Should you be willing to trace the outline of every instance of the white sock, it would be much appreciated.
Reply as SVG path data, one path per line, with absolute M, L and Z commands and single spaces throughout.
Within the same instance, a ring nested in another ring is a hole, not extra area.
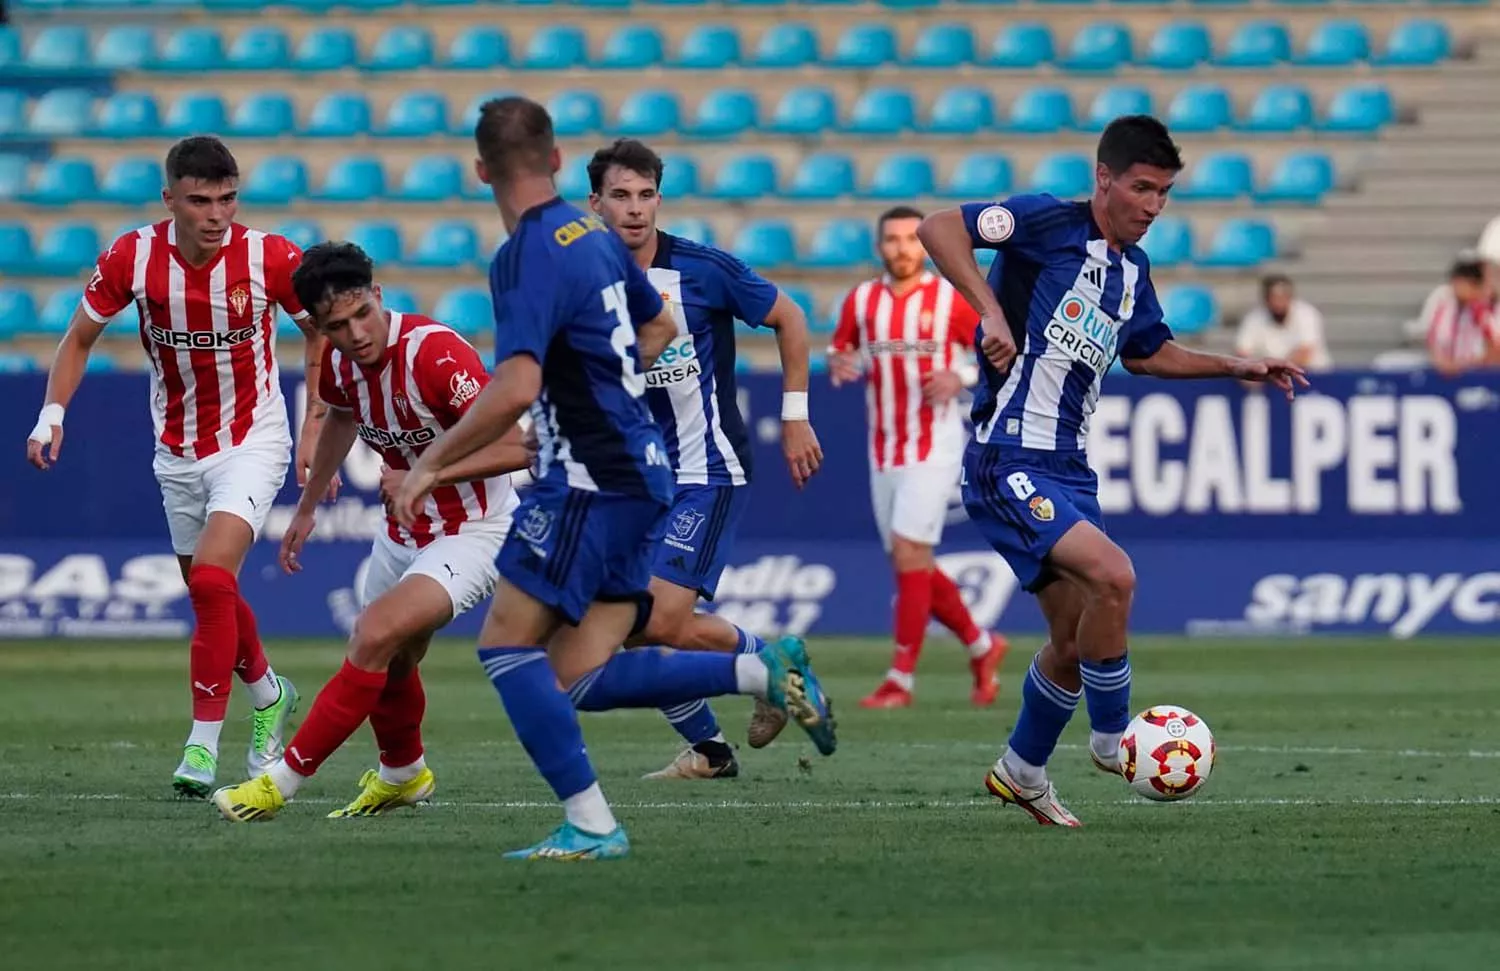
M 249 691 L 253 707 L 257 709 L 263 709 L 275 704 L 280 700 L 281 694 L 280 682 L 273 670 L 268 666 L 264 676 L 253 682 L 245 682 L 246 686 Z
M 597 781 L 586 789 L 564 800 L 563 804 L 568 822 L 586 833 L 601 836 L 607 835 L 615 830 L 618 825 Z
M 768 668 L 758 655 L 741 654 L 735 657 L 735 667 L 738 693 L 752 695 L 763 700 L 767 697 L 769 680 Z
M 1047 779 L 1045 767 L 1031 765 L 1019 756 L 1008 747 L 996 765 L 1003 765 L 1018 784 L 1029 789 L 1041 788 L 1046 785 Z
M 218 743 L 223 723 L 222 721 L 204 721 L 194 720 L 186 745 L 200 745 L 206 748 L 216 757 L 218 753 Z
M 970 657 L 976 659 L 983 657 L 992 649 L 993 644 L 991 635 L 987 632 L 982 632 L 979 638 L 966 646 Z
M 886 674 L 885 680 L 902 688 L 908 692 L 912 692 L 914 688 L 914 674 L 900 671 L 892 667 Z
M 388 784 L 397 785 L 403 784 L 416 778 L 426 768 L 424 756 L 419 756 L 417 760 L 406 766 L 398 767 L 387 766 L 383 762 L 379 764 L 378 771 L 379 778 Z
M 282 759 L 273 764 L 268 771 L 269 775 L 284 799 L 289 800 L 295 795 L 306 777 L 297 773 Z
M 1090 737 L 1090 747 L 1094 754 L 1108 763 L 1113 763 L 1118 757 L 1119 745 L 1124 733 L 1105 733 L 1091 730 Z

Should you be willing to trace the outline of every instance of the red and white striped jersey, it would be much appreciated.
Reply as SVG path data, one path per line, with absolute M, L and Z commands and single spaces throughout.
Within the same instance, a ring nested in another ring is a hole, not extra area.
M 381 454 L 387 467 L 407 471 L 441 433 L 458 421 L 490 378 L 475 349 L 451 328 L 424 316 L 391 312 L 387 350 L 379 365 L 365 369 L 327 344 L 321 371 L 319 397 L 331 407 L 353 412 L 360 438 Z M 516 503 L 507 475 L 437 487 L 427 499 L 425 509 L 409 530 L 387 515 L 388 534 L 392 540 L 412 548 L 422 548 L 439 536 L 501 527 Z
M 1500 311 L 1493 305 L 1460 303 L 1450 285 L 1444 284 L 1436 288 L 1425 301 L 1421 314 L 1427 333 L 1427 344 L 1432 354 L 1462 366 L 1474 366 L 1484 363 L 1500 339 Z
M 306 317 L 289 282 L 302 257 L 299 249 L 286 238 L 232 223 L 214 260 L 196 269 L 183 259 L 176 246 L 175 222 L 168 220 L 120 236 L 101 257 L 82 297 L 83 311 L 102 325 L 134 303 L 139 315 L 141 341 L 151 362 L 153 419 L 159 446 L 178 457 L 197 461 L 242 443 L 256 423 L 287 424 L 275 353 L 276 304 L 297 320 Z
M 968 352 L 980 317 L 944 277 L 926 271 L 916 286 L 901 297 L 892 292 L 888 275 L 855 286 L 845 299 L 831 349 L 835 352 L 861 350 L 866 360 L 871 466 L 876 471 L 930 461 L 957 462 L 962 454 L 965 437 L 959 405 L 953 400 L 934 408 L 922 398 L 923 379 L 935 371 L 960 371 L 970 360 Z

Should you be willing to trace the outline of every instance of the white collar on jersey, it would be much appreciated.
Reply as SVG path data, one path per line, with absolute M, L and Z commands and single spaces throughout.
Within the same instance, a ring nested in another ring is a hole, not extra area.
M 400 334 L 401 328 L 402 313 L 392 310 L 389 311 L 390 317 L 387 346 L 389 348 L 394 346 L 398 339 Z
M 929 270 L 924 270 L 920 276 L 917 286 L 919 287 L 928 285 L 934 278 L 934 274 Z M 889 290 L 893 289 L 894 280 L 888 272 L 883 272 L 880 278 L 880 282 L 885 288 Z
M 171 246 L 177 246 L 177 237 L 175 220 L 168 220 L 167 243 Z M 221 247 L 227 246 L 231 243 L 233 234 L 233 223 L 226 230 L 220 242 Z

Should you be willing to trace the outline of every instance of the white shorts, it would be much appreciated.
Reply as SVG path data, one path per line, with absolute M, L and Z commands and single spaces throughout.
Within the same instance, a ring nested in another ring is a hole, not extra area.
M 399 544 L 384 533 L 379 534 L 373 544 L 369 560 L 357 587 L 360 610 L 410 576 L 419 575 L 430 577 L 441 585 L 450 597 L 455 618 L 492 594 L 498 577 L 495 561 L 509 527 L 507 522 L 504 529 L 440 536 L 423 548 L 415 549 Z
M 291 461 L 291 443 L 284 426 L 272 433 L 249 438 L 239 445 L 200 460 L 190 461 L 159 451 L 153 468 L 161 489 L 173 550 L 180 556 L 192 556 L 209 514 L 221 511 L 233 514 L 250 525 L 255 539 L 260 536 L 273 503 L 283 484 Z
M 891 548 L 893 535 L 924 545 L 935 546 L 941 541 L 949 503 L 960 477 L 961 462 L 927 462 L 871 472 L 872 504 L 882 543 L 888 552 Z

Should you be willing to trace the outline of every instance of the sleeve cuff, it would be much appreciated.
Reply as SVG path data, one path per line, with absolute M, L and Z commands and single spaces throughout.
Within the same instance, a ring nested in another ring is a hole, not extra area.
M 102 315 L 90 304 L 87 294 L 80 299 L 80 305 L 87 316 L 95 322 L 102 325 L 107 324 L 113 315 Z

